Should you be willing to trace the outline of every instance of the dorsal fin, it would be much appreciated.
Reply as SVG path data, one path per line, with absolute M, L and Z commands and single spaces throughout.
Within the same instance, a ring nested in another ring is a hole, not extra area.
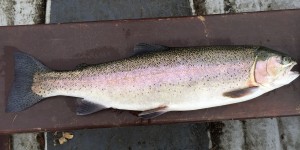
M 161 45 L 148 44 L 144 43 L 141 43 L 137 44 L 134 48 L 134 52 L 135 54 L 139 54 L 147 52 L 152 52 L 159 51 L 168 50 L 169 48 L 169 47 Z

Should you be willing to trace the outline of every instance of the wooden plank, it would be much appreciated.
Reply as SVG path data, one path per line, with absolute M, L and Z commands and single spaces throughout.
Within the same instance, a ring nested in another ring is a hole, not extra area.
M 166 1 L 158 0 L 145 0 L 147 1 L 133 0 L 110 1 L 104 0 L 91 0 L 87 1 L 77 0 L 66 0 L 62 1 L 52 0 L 47 0 L 46 19 L 46 23 L 56 23 L 79 22 L 87 21 L 110 20 L 129 19 L 152 18 L 162 17 L 179 16 L 192 16 L 192 10 L 190 7 L 190 3 L 186 0 L 164 0 Z M 83 6 L 89 6 L 87 7 L 81 7 Z
M 0 26 L 15 25 L 25 25 L 43 23 L 45 22 L 45 1 L 41 0 L 18 0 L 14 1 L 10 0 L 1 0 L 0 3 Z
M 11 148 L 10 135 L 0 135 L 0 150 L 10 150 Z
M 0 116 L 1 120 L 0 127 L 0 133 L 8 133 L 32 131 L 53 131 L 71 129 L 136 125 L 160 124 L 184 122 L 193 122 L 248 118 L 299 115 L 300 80 L 298 79 L 291 84 L 248 102 L 202 110 L 183 112 L 171 112 L 150 121 L 139 119 L 128 111 L 116 112 L 111 109 L 88 116 L 75 116 L 73 98 L 63 97 L 50 98 L 36 105 L 25 111 L 17 113 L 4 113 L 5 105 L 13 78 L 13 51 L 20 50 L 30 54 L 37 58 L 50 68 L 59 70 L 72 69 L 80 63 L 94 64 L 124 58 L 130 56 L 134 45 L 141 42 L 161 44 L 171 46 L 227 45 L 261 45 L 284 52 L 294 57 L 300 63 L 300 32 L 298 28 L 300 24 L 300 10 L 290 10 L 259 13 L 249 13 L 233 15 L 217 15 L 204 17 L 192 17 L 132 20 L 108 21 L 84 23 L 5 27 L 0 27 L 0 60 L 1 68 L 0 84 L 5 86 L 0 86 Z

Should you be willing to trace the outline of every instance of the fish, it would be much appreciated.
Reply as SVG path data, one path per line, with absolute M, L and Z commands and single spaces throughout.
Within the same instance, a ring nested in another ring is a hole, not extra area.
M 48 68 L 35 58 L 22 52 L 17 52 L 14 54 L 15 66 L 15 72 L 14 79 L 8 99 L 6 112 L 16 112 L 25 110 L 33 105 L 46 98 L 57 96 L 64 96 L 75 97 L 77 106 L 76 111 L 76 115 L 88 115 L 109 108 L 124 110 L 139 111 L 138 117 L 144 119 L 150 119 L 171 111 L 189 111 L 220 106 L 242 102 L 253 99 L 268 92 L 288 84 L 295 80 L 300 74 L 296 71 L 291 70 L 298 63 L 286 54 L 261 46 L 209 46 L 187 47 L 169 47 L 161 45 L 139 43 L 134 48 L 134 55 L 123 59 L 92 65 L 81 65 L 74 70 L 60 71 L 56 71 Z

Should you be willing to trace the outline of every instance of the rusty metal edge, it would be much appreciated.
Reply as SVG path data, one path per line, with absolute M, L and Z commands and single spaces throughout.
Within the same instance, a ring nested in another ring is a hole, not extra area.
M 218 122 L 228 120 L 239 120 L 252 119 L 271 118 L 282 117 L 286 117 L 299 116 L 297 115 L 282 115 L 278 116 L 265 116 L 257 117 L 231 118 L 218 119 L 212 120 L 192 121 L 185 121 L 187 120 L 180 121 L 176 121 L 172 122 L 168 121 L 164 122 L 165 121 L 157 122 L 151 122 L 151 120 L 148 120 L 143 122 L 139 124 L 129 123 L 130 124 L 114 125 L 108 125 L 110 126 L 103 125 L 77 126 L 71 127 L 67 127 L 53 128 L 44 129 L 40 128 L 35 128 L 29 129 L 23 130 L 25 129 L 17 130 L 2 130 L 0 134 L 0 136 L 3 135 L 8 135 L 12 133 L 28 133 L 37 132 L 35 133 L 44 132 L 52 132 L 61 131 L 80 130 L 86 129 L 105 128 L 124 127 L 136 126 L 140 126 L 165 125 L 174 124 L 193 123 L 202 123 L 207 122 L 205 123 L 214 122 Z

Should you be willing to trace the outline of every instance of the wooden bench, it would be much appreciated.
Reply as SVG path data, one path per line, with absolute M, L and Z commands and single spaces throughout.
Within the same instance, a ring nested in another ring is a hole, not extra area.
M 1 66 L 0 87 L 0 134 L 21 132 L 54 131 L 87 128 L 159 124 L 187 122 L 200 122 L 233 119 L 238 119 L 300 115 L 300 78 L 289 85 L 247 102 L 214 108 L 184 112 L 170 112 L 151 120 L 141 120 L 128 111 L 121 111 L 107 110 L 88 116 L 76 116 L 73 98 L 67 97 L 60 97 L 50 98 L 24 111 L 16 113 L 5 113 L 5 106 L 14 75 L 13 51 L 19 50 L 27 53 L 37 58 L 50 68 L 58 70 L 74 69 L 76 65 L 83 63 L 94 64 L 125 58 L 132 54 L 134 45 L 138 43 L 151 43 L 177 47 L 184 46 L 217 45 L 262 45 L 292 55 L 300 64 L 300 10 L 289 10 L 285 11 L 279 11 L 237 14 L 233 15 L 221 15 L 152 19 L 108 21 L 96 22 L 43 25 L 0 27 L 0 62 Z M 298 65 L 296 70 L 300 70 Z

